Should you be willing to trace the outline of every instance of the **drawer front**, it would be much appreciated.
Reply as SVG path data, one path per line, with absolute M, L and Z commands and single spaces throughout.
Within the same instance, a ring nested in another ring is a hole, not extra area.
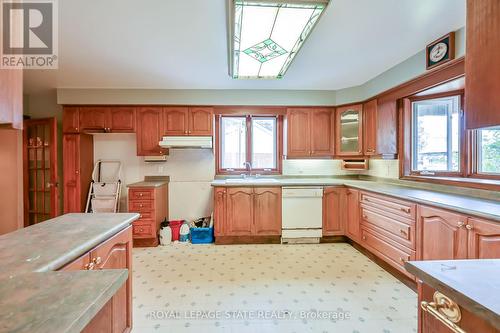
M 378 252 L 374 254 L 376 254 L 387 262 L 394 267 L 407 275 L 413 277 L 404 268 L 404 262 L 410 260 L 415 260 L 415 251 L 410 250 L 404 251 L 398 247 L 389 239 L 379 234 L 374 231 L 362 227 L 362 233 L 361 231 L 362 239 L 362 244 L 366 245 L 368 248 Z
M 415 223 L 408 220 L 404 222 L 396 219 L 390 217 L 383 214 L 383 212 L 375 209 L 369 209 L 369 206 L 362 205 L 362 224 L 381 229 L 380 231 L 390 238 L 402 245 L 406 246 L 414 250 L 416 249 L 415 234 Z
M 129 189 L 129 199 L 132 200 L 149 200 L 154 199 L 154 190 L 152 189 L 142 189 L 136 188 L 138 189 L 133 188 L 135 189 Z
M 154 201 L 150 200 L 145 201 L 141 200 L 133 200 L 129 201 L 129 211 L 132 212 L 149 212 L 154 210 Z
M 155 220 L 155 215 L 154 211 L 141 211 L 143 212 L 139 212 L 139 217 L 138 221 L 147 220 Z
M 416 219 L 416 205 L 412 203 L 407 202 L 391 198 L 370 194 L 361 192 L 361 203 L 381 209 L 385 210 L 388 212 L 414 220 Z
M 155 237 L 156 235 L 156 231 L 154 227 L 154 221 L 148 221 L 145 220 L 141 221 L 135 221 L 133 224 L 133 237 L 136 238 L 148 238 Z

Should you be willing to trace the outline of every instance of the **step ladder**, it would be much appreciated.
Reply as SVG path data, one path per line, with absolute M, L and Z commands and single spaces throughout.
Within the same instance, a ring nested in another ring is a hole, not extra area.
M 92 175 L 92 179 L 90 184 L 86 206 L 85 213 L 118 213 L 120 206 L 121 188 L 122 164 L 120 160 L 99 160 L 95 163 Z

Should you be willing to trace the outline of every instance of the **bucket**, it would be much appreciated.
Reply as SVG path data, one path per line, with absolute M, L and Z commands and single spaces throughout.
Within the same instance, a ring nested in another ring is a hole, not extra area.
M 171 227 L 172 233 L 172 241 L 177 241 L 179 240 L 180 232 L 180 228 L 183 222 L 182 220 L 175 220 L 169 222 L 169 226 Z

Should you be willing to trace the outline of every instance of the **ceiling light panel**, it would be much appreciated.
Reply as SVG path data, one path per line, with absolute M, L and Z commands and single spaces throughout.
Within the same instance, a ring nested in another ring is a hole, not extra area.
M 230 34 L 229 38 L 230 48 L 230 75 L 236 79 L 271 79 L 282 78 L 292 61 L 317 22 L 329 1 L 293 1 L 254 1 L 230 0 Z

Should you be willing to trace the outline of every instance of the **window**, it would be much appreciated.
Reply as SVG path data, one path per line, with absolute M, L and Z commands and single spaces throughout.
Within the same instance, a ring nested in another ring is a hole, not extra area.
M 492 128 L 477 130 L 477 170 L 479 174 L 500 174 L 500 126 Z
M 281 148 L 279 146 L 281 131 L 280 119 L 276 116 L 219 116 L 218 121 L 218 173 L 227 174 L 233 173 L 237 174 L 253 172 L 256 173 L 279 173 L 281 165 Z
M 411 164 L 412 172 L 423 175 L 427 174 L 432 175 L 440 173 L 460 173 L 461 149 L 461 126 L 460 103 L 460 95 L 440 98 L 416 101 L 412 102 L 412 135 Z

